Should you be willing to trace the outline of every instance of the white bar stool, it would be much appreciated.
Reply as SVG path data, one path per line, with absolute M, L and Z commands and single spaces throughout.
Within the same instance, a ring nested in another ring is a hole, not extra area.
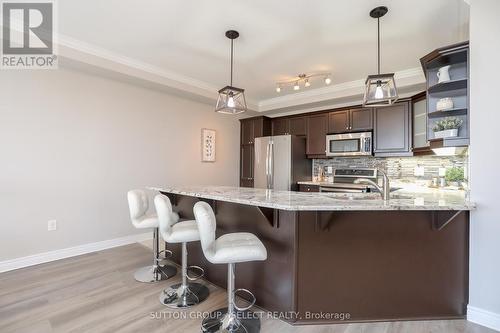
M 159 251 L 158 227 L 159 223 L 157 216 L 154 214 L 146 214 L 149 207 L 148 198 L 145 191 L 141 190 L 132 190 L 127 193 L 130 215 L 134 227 L 141 229 L 153 229 L 153 265 L 140 268 L 140 269 L 135 272 L 134 277 L 138 282 L 152 283 L 168 279 L 176 275 L 177 271 L 176 267 L 172 265 L 162 265 L 165 258 L 160 258 L 161 253 L 171 256 L 172 254 L 170 250 Z
M 178 217 L 173 213 L 171 203 L 168 197 L 160 194 L 155 197 L 154 201 L 159 221 L 159 230 L 162 237 L 167 243 L 182 243 L 182 283 L 173 285 L 163 291 L 160 295 L 160 302 L 164 305 L 173 308 L 187 308 L 198 304 L 206 299 L 209 295 L 209 290 L 205 285 L 193 282 L 201 278 L 205 272 L 200 266 L 187 266 L 187 243 L 201 240 L 196 221 L 192 220 L 188 220 L 176 222 Z M 201 272 L 196 276 L 189 276 L 187 268 Z
M 255 261 L 262 261 L 267 259 L 267 252 L 262 242 L 254 235 L 250 233 L 234 233 L 226 234 L 215 240 L 216 224 L 216 219 L 213 211 L 210 205 L 205 202 L 199 201 L 194 206 L 194 213 L 200 234 L 202 249 L 205 256 L 208 261 L 215 264 L 228 264 L 227 290 L 228 298 L 228 308 L 216 310 L 203 320 L 202 325 L 202 332 L 260 332 L 260 320 L 248 310 L 254 305 L 256 300 L 254 295 L 249 291 L 245 289 L 234 289 L 234 267 L 236 263 Z M 235 292 L 244 292 L 250 295 L 254 299 L 248 307 L 238 307 L 235 303 Z

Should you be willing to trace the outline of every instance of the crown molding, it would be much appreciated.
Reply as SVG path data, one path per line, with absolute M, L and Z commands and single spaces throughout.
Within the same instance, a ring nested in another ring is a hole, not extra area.
M 129 81 L 155 87 L 168 92 L 209 104 L 215 103 L 219 87 L 209 83 L 171 71 L 113 52 L 101 47 L 61 34 L 56 34 L 54 41 L 62 66 L 76 63 L 83 67 L 92 68 L 93 73 L 113 73 L 112 77 Z M 258 113 L 275 111 L 280 112 L 292 112 L 298 108 L 306 108 L 311 109 L 324 107 L 321 105 L 340 105 L 344 99 L 360 99 L 364 91 L 365 78 L 352 81 L 309 90 L 297 93 L 266 99 L 259 101 L 247 98 L 247 105 L 249 110 Z M 395 72 L 398 88 L 425 83 L 425 79 L 421 67 Z
M 132 82 L 153 84 L 159 89 L 209 104 L 214 104 L 218 94 L 219 87 L 203 81 L 171 71 L 128 57 L 112 52 L 104 48 L 91 44 L 60 34 L 55 37 L 58 48 L 58 56 L 61 60 L 62 66 L 67 65 L 71 68 L 71 63 L 75 62 L 81 65 L 92 67 L 93 72 L 99 70 L 116 74 Z M 251 99 L 247 99 L 247 105 L 250 110 L 256 111 L 258 107 L 258 103 Z
M 313 104 L 321 103 L 338 104 L 335 100 L 344 99 L 360 99 L 364 92 L 365 84 L 365 78 L 338 84 L 309 90 L 298 93 L 276 97 L 260 101 L 258 107 L 258 112 L 267 112 L 275 110 L 279 110 L 285 112 L 298 106 L 308 107 Z M 425 78 L 422 69 L 419 67 L 396 72 L 395 77 L 398 89 L 425 83 Z

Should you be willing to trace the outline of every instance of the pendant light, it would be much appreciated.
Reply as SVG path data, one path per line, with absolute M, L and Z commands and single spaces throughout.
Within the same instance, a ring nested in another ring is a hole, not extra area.
M 394 77 L 394 73 L 380 74 L 380 18 L 384 16 L 388 11 L 388 7 L 382 6 L 373 9 L 370 13 L 370 16 L 377 19 L 377 30 L 378 39 L 377 44 L 378 74 L 374 75 L 368 75 L 365 84 L 366 84 L 363 102 L 363 106 L 367 107 L 392 105 L 394 103 L 398 100 L 398 94 Z
M 231 40 L 231 66 L 230 85 L 223 88 L 218 91 L 219 95 L 217 101 L 215 111 L 220 113 L 231 114 L 238 114 L 246 111 L 247 107 L 244 93 L 244 89 L 238 88 L 233 86 L 233 40 L 239 37 L 239 32 L 232 30 L 228 30 L 230 31 L 226 31 L 225 36 Z

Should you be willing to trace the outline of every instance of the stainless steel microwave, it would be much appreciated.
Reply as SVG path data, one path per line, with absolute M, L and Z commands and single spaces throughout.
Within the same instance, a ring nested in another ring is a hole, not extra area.
M 361 132 L 359 133 L 350 133 L 330 135 L 326 135 L 326 156 L 357 156 L 372 155 L 372 132 Z

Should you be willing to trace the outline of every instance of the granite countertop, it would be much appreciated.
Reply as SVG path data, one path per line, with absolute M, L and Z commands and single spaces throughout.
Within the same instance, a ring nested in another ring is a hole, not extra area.
M 464 195 L 453 193 L 416 193 L 395 191 L 391 194 L 391 198 L 388 202 L 384 202 L 378 193 L 317 193 L 286 191 L 279 191 L 262 189 L 224 186 L 164 186 L 160 187 L 148 187 L 152 190 L 175 194 L 263 207 L 294 211 L 327 211 L 350 210 L 354 211 L 381 210 L 471 210 L 475 208 L 475 204 L 470 202 Z

